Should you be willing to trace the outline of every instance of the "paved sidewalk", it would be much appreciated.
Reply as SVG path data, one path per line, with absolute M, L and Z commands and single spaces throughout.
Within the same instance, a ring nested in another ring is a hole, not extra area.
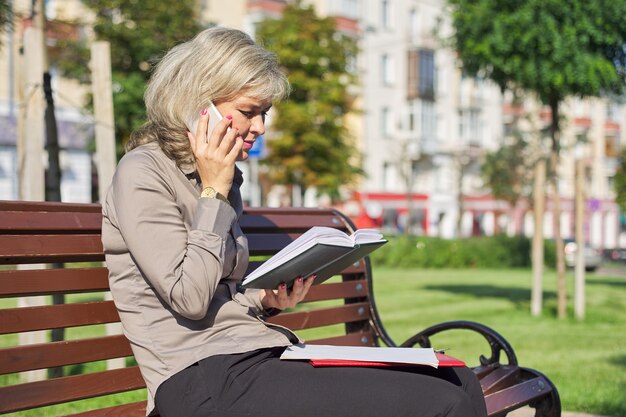
M 535 410 L 529 407 L 525 407 L 520 409 L 519 409 L 507 414 L 507 417 L 534 417 Z M 562 417 L 603 417 L 601 416 L 593 415 L 584 413 L 580 413 L 563 411 L 562 413 Z

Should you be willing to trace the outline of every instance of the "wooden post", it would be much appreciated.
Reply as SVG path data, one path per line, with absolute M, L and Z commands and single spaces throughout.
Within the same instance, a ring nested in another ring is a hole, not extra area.
M 116 151 L 112 89 L 112 84 L 110 50 L 110 44 L 105 41 L 97 41 L 92 44 L 91 51 L 91 61 L 92 83 L 94 106 L 96 147 L 95 160 L 98 175 L 99 201 L 103 201 L 113 176 L 116 165 Z
M 45 191 L 44 178 L 45 174 L 44 163 L 44 118 L 45 106 L 42 85 L 44 69 L 44 55 L 43 30 L 41 26 L 34 25 L 25 30 L 24 37 L 24 47 L 23 70 L 18 72 L 24 74 L 19 76 L 23 83 L 18 89 L 21 98 L 19 107 L 17 149 L 18 161 L 18 194 L 20 200 L 37 201 L 43 201 L 45 197 Z M 39 332 L 20 333 L 18 338 L 21 345 L 46 342 L 46 332 Z M 31 307 L 45 304 L 45 297 L 41 296 L 34 297 L 22 297 L 18 299 L 18 307 Z M 46 379 L 46 369 L 21 373 L 22 378 L 27 381 Z M 42 265 L 21 265 L 20 269 L 42 268 Z
M 92 87 L 94 106 L 96 150 L 95 155 L 95 162 L 98 178 L 99 201 L 103 202 L 112 179 L 116 165 L 116 153 L 114 121 L 110 51 L 110 43 L 105 41 L 97 41 L 91 45 L 91 60 L 90 64 L 92 76 Z M 121 323 L 109 323 L 105 325 L 107 335 L 122 334 Z M 107 359 L 107 369 L 123 368 L 125 364 L 125 358 Z M 105 299 L 112 300 L 110 292 L 105 293 Z
M 42 45 L 41 28 L 31 27 L 26 29 L 24 37 L 24 67 L 25 75 L 24 100 L 21 104 L 24 110 L 24 117 L 19 119 L 21 125 L 18 130 L 20 136 L 16 145 L 23 150 L 17 150 L 22 159 L 17 171 L 21 174 L 19 180 L 19 196 L 20 200 L 43 201 L 45 196 L 44 175 L 44 115 L 45 109 L 42 85 L 44 67 L 41 53 Z
M 534 316 L 540 316 L 542 309 L 542 283 L 544 264 L 544 253 L 543 230 L 545 203 L 545 194 L 544 196 L 546 170 L 545 161 L 542 159 L 537 162 L 535 167 L 534 190 L 534 233 L 532 243 L 532 265 L 533 277 L 531 293 L 531 314 Z
M 577 249 L 576 254 L 574 299 L 575 297 L 575 317 L 582 321 L 585 317 L 585 241 L 583 229 L 584 213 L 585 209 L 584 204 L 584 163 L 582 159 L 578 158 L 575 163 L 575 194 L 576 198 L 575 211 L 575 230 Z

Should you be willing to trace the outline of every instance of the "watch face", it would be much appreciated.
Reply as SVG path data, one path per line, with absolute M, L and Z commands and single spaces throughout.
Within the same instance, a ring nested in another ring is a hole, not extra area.
M 210 187 L 206 187 L 202 192 L 201 196 L 203 197 L 212 198 L 216 198 L 216 196 L 217 192 L 212 188 Z

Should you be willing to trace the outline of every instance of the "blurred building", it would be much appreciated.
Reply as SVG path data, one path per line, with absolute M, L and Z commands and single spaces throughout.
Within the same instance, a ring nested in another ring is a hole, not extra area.
M 0 65 L 0 133 L 0 199 L 20 199 L 18 179 L 18 158 L 16 146 L 18 138 L 18 118 L 20 114 L 20 106 L 24 106 L 28 94 L 43 94 L 41 86 L 25 86 L 23 65 L 24 47 L 24 30 L 32 24 L 32 2 L 28 0 L 14 0 L 9 2 L 12 6 L 15 14 L 14 25 L 2 37 L 2 43 Z M 88 146 L 93 140 L 93 117 L 84 110 L 87 87 L 81 86 L 78 82 L 59 77 L 57 69 L 50 66 L 55 105 L 60 148 L 60 160 L 62 171 L 61 193 L 63 201 L 80 202 L 92 202 L 92 157 Z M 82 35 L 84 27 L 67 23 L 60 23 L 59 20 L 72 21 L 86 16 L 86 11 L 80 0 L 46 1 L 46 16 L 53 21 L 47 25 L 46 40 L 50 56 L 56 53 L 56 42 L 60 39 L 75 38 Z M 25 126 L 24 139 L 29 140 L 29 126 Z M 47 164 L 45 153 L 43 157 Z
M 361 51 L 355 66 L 360 80 L 357 103 L 359 112 L 349 116 L 348 124 L 364 155 L 363 166 L 367 174 L 358 188 L 346 194 L 344 209 L 361 225 L 373 225 L 400 232 L 409 228 L 412 233 L 444 237 L 486 235 L 502 232 L 531 235 L 534 227 L 529 201 L 521 201 L 514 207 L 492 198 L 480 177 L 480 166 L 486 154 L 499 148 L 516 128 L 530 136 L 536 135 L 548 123 L 550 115 L 543 106 L 528 98 L 519 103 L 488 81 L 464 77 L 453 51 L 442 46 L 440 39 L 451 32 L 443 0 L 308 0 L 321 15 L 334 17 L 340 30 L 358 39 Z M 626 121 L 626 107 L 608 99 L 572 99 L 563 104 L 562 160 L 559 166 L 563 237 L 574 237 L 574 160 L 581 157 L 585 164 L 587 213 L 585 227 L 586 237 L 593 246 L 607 248 L 626 245 L 620 241 L 620 212 L 615 203 L 611 184 L 620 150 L 623 146 Z M 12 80 L 16 75 L 21 29 L 27 19 L 6 35 L 0 69 L 0 96 L 0 198 L 17 198 L 17 182 L 15 172 L 15 118 L 17 102 Z M 61 138 L 67 170 L 86 173 L 90 165 L 89 154 L 83 150 L 92 138 L 90 118 L 82 109 L 81 86 L 57 79 L 57 115 L 61 129 Z M 202 22 L 239 28 L 253 35 L 257 24 L 264 19 L 278 17 L 289 0 L 197 0 Z M 264 149 L 257 149 L 256 157 L 241 166 L 247 178 L 243 191 L 247 203 L 255 205 L 261 200 L 257 160 L 263 155 Z M 78 0 L 48 0 L 48 16 L 66 17 L 73 13 L 84 13 Z M 78 201 L 88 199 L 89 179 L 76 175 L 82 191 L 66 192 L 63 199 Z M 544 229 L 547 237 L 553 237 L 552 202 L 548 199 Z M 279 205 L 289 198 L 277 187 L 266 199 L 266 204 Z M 13 5 L 26 12 L 31 5 L 27 0 L 15 0 Z M 305 204 L 318 204 L 312 191 Z M 517 124 L 520 118 L 532 119 L 535 123 Z M 64 175 L 64 184 L 70 184 L 73 175 Z M 271 140 L 271 127 L 266 140 Z
M 486 153 L 497 150 L 511 133 L 514 116 L 538 118 L 539 124 L 522 126 L 525 135 L 534 136 L 549 123 L 549 112 L 529 98 L 519 105 L 488 81 L 463 77 L 453 50 L 442 47 L 440 39 L 451 32 L 442 0 L 311 0 L 319 14 L 335 17 L 339 29 L 359 38 L 361 53 L 358 60 L 360 84 L 360 115 L 351 117 L 351 130 L 359 139 L 367 176 L 344 207 L 360 224 L 381 226 L 391 231 L 401 231 L 408 227 L 411 232 L 446 237 L 503 233 L 532 235 L 533 219 L 529 202 L 522 200 L 514 207 L 493 198 L 485 187 L 480 175 L 480 166 Z M 586 167 L 587 214 L 585 228 L 587 239 L 596 247 L 610 248 L 619 245 L 620 213 L 615 203 L 611 183 L 615 171 L 626 114 L 625 107 L 607 99 L 569 99 L 563 106 L 562 158 L 559 169 L 562 204 L 561 225 L 563 237 L 574 237 L 574 159 L 583 157 Z M 203 0 L 205 20 L 237 26 L 253 34 L 256 21 L 277 16 L 287 1 L 246 1 L 246 8 L 230 6 L 227 14 L 220 1 Z M 552 203 L 548 197 L 544 229 L 547 238 L 553 237 Z M 243 14 L 236 19 L 234 10 Z

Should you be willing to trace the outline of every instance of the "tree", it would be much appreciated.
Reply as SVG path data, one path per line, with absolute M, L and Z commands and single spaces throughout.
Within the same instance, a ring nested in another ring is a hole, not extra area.
M 624 149 L 621 154 L 618 167 L 614 177 L 614 188 L 616 195 L 616 201 L 622 211 L 626 211 L 626 149 Z
M 527 139 L 521 124 L 528 121 L 521 110 L 521 100 L 523 96 L 518 92 L 513 92 L 513 103 L 514 109 L 512 119 L 510 123 L 510 134 L 504 138 L 504 143 L 495 151 L 486 154 L 480 169 L 485 186 L 489 188 L 493 196 L 497 199 L 507 202 L 512 214 L 520 200 L 524 198 L 530 201 L 532 192 L 532 169 L 537 152 L 533 152 L 534 148 Z
M 11 6 L 7 0 L 0 0 L 0 36 L 3 35 L 5 31 L 7 31 L 12 23 L 13 14 Z M 0 47 L 2 47 L 2 38 L 0 37 Z
M 85 5 L 95 12 L 96 17 L 93 29 L 97 38 L 111 43 L 112 77 L 116 135 L 119 151 L 128 139 L 132 131 L 141 126 L 146 119 L 143 95 L 152 65 L 171 47 L 194 36 L 200 29 L 195 12 L 196 0 L 179 0 L 174 2 L 122 0 L 82 0 Z M 84 81 L 88 79 L 87 68 L 88 50 L 85 39 L 82 45 L 65 44 L 64 55 L 60 57 L 60 66 L 64 73 Z M 80 61 L 84 65 L 76 65 Z
M 356 83 L 355 76 L 348 68 L 357 51 L 356 42 L 351 38 L 337 31 L 333 18 L 318 18 L 312 6 L 304 7 L 297 2 L 285 7 L 281 19 L 262 21 L 257 30 L 257 38 L 267 48 L 276 53 L 292 85 L 291 98 L 276 105 L 276 116 L 272 121 L 273 128 L 277 131 L 276 136 L 268 140 L 269 154 L 264 163 L 269 164 L 271 177 L 276 183 L 298 185 L 303 192 L 309 187 L 317 187 L 318 191 L 327 193 L 333 198 L 337 197 L 342 186 L 351 185 L 362 172 L 358 165 L 360 158 L 346 127 L 345 116 L 352 111 L 353 97 L 348 90 Z
M 466 72 L 475 75 L 480 73 L 494 81 L 503 89 L 518 88 L 536 94 L 543 104 L 549 106 L 551 113 L 549 133 L 551 143 L 550 158 L 551 169 L 550 180 L 553 190 L 558 282 L 558 316 L 563 319 L 566 314 L 565 273 L 563 246 L 560 228 L 560 203 L 557 172 L 560 147 L 560 105 L 567 96 L 597 96 L 610 92 L 621 93 L 626 85 L 626 26 L 622 23 L 626 12 L 626 2 L 610 0 L 589 1 L 585 0 L 573 0 L 566 2 L 559 0 L 448 0 L 451 7 L 451 16 L 453 31 L 450 39 Z

